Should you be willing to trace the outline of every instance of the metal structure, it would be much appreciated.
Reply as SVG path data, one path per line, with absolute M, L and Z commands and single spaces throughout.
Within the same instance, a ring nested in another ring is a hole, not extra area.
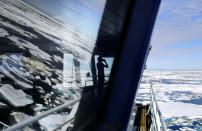
M 47 111 L 42 113 L 42 114 L 35 116 L 23 121 L 12 126 L 7 128 L 7 129 L 4 130 L 6 131 L 15 131 L 19 129 L 22 129 L 27 126 L 36 122 L 39 122 L 37 121 L 53 113 L 64 109 L 78 102 L 79 102 L 80 99 L 77 99 L 70 102 L 67 102 L 61 105 Z M 65 123 L 71 122 L 70 121 L 74 118 L 71 118 L 66 122 Z
M 145 130 L 152 131 L 166 131 L 167 129 L 166 125 L 162 117 L 161 112 L 156 99 L 155 94 L 151 83 L 150 89 L 150 93 L 148 94 L 150 98 L 151 99 L 145 98 L 139 98 L 135 100 L 131 114 L 130 121 L 127 128 L 127 131 Z
M 131 111 L 136 93 L 139 86 L 140 78 L 142 77 L 142 73 L 145 65 L 146 60 L 150 47 L 150 38 L 153 28 L 154 23 L 160 2 L 160 0 L 138 0 L 130 2 L 130 6 L 128 16 L 126 19 L 126 22 L 123 28 L 122 34 L 120 37 L 120 44 L 117 55 L 114 61 L 114 66 L 112 70 L 111 77 L 109 85 L 109 90 L 107 95 L 106 104 L 104 116 L 104 126 L 112 126 L 114 130 L 126 130 L 128 124 Z
M 3 126 L 2 130 L 4 130 L 9 127 L 9 126 L 5 124 L 2 122 L 0 122 L 0 125 L 4 125 Z
M 152 120 L 151 124 L 150 131 L 166 131 L 166 126 L 162 118 L 161 111 L 160 112 L 159 107 L 157 101 L 155 97 L 155 94 L 151 83 L 150 91 L 151 97 L 151 101 L 147 114 L 147 116 L 150 112 L 151 114 L 151 120 Z

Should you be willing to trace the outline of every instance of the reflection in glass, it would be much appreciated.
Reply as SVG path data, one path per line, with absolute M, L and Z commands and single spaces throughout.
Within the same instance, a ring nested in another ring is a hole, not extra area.
M 91 59 L 96 40 L 99 27 L 105 3 L 105 0 L 96 0 L 92 1 L 80 0 L 62 0 L 58 1 L 54 0 L 16 0 L 2 0 L 0 3 L 0 84 L 0 122 L 10 126 L 31 117 L 42 113 L 64 103 L 64 102 L 73 100 L 77 98 L 81 98 L 84 88 L 96 86 L 93 82 L 93 75 L 91 65 Z M 25 128 L 27 130 L 52 130 L 66 121 L 66 120 L 75 115 L 79 106 L 79 103 L 76 104 L 42 119 L 35 123 Z M 1 124 L 0 125 L 0 130 L 5 127 Z M 69 127 L 74 128 L 71 123 Z

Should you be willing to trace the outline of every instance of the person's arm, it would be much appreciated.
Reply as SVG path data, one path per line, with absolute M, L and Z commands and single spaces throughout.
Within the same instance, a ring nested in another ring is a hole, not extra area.
M 105 59 L 103 59 L 104 63 L 105 63 L 104 66 L 106 68 L 108 68 L 108 65 Z

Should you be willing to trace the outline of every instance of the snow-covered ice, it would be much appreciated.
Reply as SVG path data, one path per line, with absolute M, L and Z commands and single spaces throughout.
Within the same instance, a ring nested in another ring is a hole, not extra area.
M 163 117 L 165 121 L 174 119 L 172 120 L 174 121 L 180 118 L 184 121 L 187 119 L 183 119 L 189 117 L 187 118 L 198 119 L 196 120 L 201 119 L 202 113 L 202 71 L 145 71 L 141 82 L 140 88 L 138 92 L 136 100 L 137 99 L 146 99 L 146 100 L 150 99 L 150 83 L 153 83 L 153 87 L 157 101 Z M 180 122 L 176 123 L 172 122 L 168 123 L 168 127 L 173 126 L 178 123 L 178 126 Z M 183 123 L 181 123 L 182 127 L 180 127 L 180 130 L 186 130 L 187 126 L 183 127 Z M 198 130 L 199 128 L 195 126 L 191 129 Z M 202 128 L 202 124 L 200 127 Z M 169 124 L 172 123 L 171 125 Z
M 9 35 L 7 31 L 2 28 L 0 28 L 0 37 L 5 37 Z

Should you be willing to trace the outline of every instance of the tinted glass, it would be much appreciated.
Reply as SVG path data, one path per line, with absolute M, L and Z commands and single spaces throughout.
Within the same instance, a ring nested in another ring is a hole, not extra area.
M 82 88 L 86 87 L 93 86 L 92 70 L 91 65 L 91 59 L 97 36 L 106 0 L 35 0 L 1 0 L 0 3 L 0 87 L 0 121 L 7 125 L 12 125 L 33 116 L 55 107 L 67 101 L 71 101 L 81 97 Z M 39 121 L 26 129 L 30 130 L 52 130 L 66 121 L 70 116 L 74 116 L 77 110 L 79 103 L 64 110 L 53 114 Z M 1 123 L 0 128 L 5 127 Z
M 104 96 L 107 91 L 108 82 L 117 45 L 126 16 L 130 0 L 38 0 L 0 0 L 0 117 L 0 129 L 8 126 L 13 125 L 29 118 L 43 113 L 48 110 L 51 110 L 66 102 L 79 101 L 64 109 L 54 113 L 24 128 L 26 130 L 52 130 L 56 129 L 61 130 L 82 130 L 88 123 L 96 124 L 94 120 L 95 117 L 101 109 Z

